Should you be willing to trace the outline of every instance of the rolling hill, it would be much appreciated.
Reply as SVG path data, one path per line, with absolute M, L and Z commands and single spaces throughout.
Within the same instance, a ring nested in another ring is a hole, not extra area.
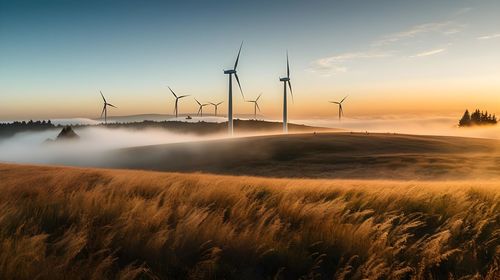
M 106 167 L 119 168 L 191 172 L 195 171 L 222 174 L 247 175 L 273 177 L 396 179 L 454 179 L 495 178 L 500 175 L 500 142 L 495 140 L 453 137 L 384 134 L 344 133 L 308 133 L 310 134 L 276 135 L 209 141 L 149 146 L 117 150 L 106 154 L 97 161 L 87 165 Z

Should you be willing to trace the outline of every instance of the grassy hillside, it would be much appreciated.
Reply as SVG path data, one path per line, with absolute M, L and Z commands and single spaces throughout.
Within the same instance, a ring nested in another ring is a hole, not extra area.
M 98 166 L 169 171 L 200 171 L 212 173 L 280 177 L 395 179 L 470 179 L 499 177 L 500 173 L 500 142 L 496 140 L 435 136 L 397 135 L 389 134 L 311 133 L 309 134 L 280 135 L 209 141 L 197 143 L 186 143 L 150 146 L 126 149 L 107 154 L 93 165 Z
M 9 165 L 0 165 L 0 279 L 173 279 L 178 278 L 201 279 L 295 279 L 299 278 L 352 279 L 498 279 L 500 266 L 500 183 L 483 181 L 443 182 L 428 182 L 280 179 L 148 172 Z

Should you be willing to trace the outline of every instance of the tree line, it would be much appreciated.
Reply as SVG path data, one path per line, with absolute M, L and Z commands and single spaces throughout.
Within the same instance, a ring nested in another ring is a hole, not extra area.
M 460 120 L 459 122 L 459 126 L 462 127 L 481 125 L 496 125 L 497 123 L 497 119 L 495 115 L 490 115 L 487 111 L 483 112 L 478 109 L 476 109 L 471 115 L 468 110 L 466 110 L 463 116 Z
M 42 131 L 46 129 L 54 128 L 56 127 L 50 120 L 36 121 L 31 120 L 27 122 L 25 121 L 15 121 L 11 123 L 0 123 L 0 137 L 9 137 L 19 132 L 28 131 Z

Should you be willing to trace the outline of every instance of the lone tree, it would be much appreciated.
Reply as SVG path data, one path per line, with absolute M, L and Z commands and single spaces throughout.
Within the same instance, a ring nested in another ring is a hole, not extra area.
M 459 126 L 470 126 L 471 122 L 471 118 L 470 114 L 468 110 L 466 110 L 463 116 L 460 120 L 459 122 Z
M 495 125 L 497 124 L 497 120 L 495 115 L 490 115 L 487 111 L 483 112 L 478 109 L 471 114 L 470 115 L 468 110 L 466 110 L 463 116 L 460 120 L 459 122 L 459 126 L 462 127 L 480 125 Z

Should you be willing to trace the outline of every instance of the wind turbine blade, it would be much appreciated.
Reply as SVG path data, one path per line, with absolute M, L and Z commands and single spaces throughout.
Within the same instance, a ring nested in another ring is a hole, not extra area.
M 341 103 L 349 96 L 345 96 L 340 102 Z
M 177 98 L 177 96 L 174 92 L 170 87 L 168 87 L 169 89 L 176 98 Z
M 200 115 L 200 113 L 202 109 L 201 105 L 197 113 L 197 115 Z
M 105 111 L 106 107 L 106 104 L 105 106 L 104 104 L 103 109 L 101 113 L 100 117 L 101 119 Z
M 240 91 L 242 95 L 243 99 L 245 99 L 241 86 L 239 79 L 237 74 L 235 73 L 234 75 L 238 84 Z
M 100 91 L 100 93 L 105 103 L 106 103 L 106 100 L 103 94 L 102 95 L 102 91 Z
M 198 104 L 199 105 L 201 106 L 201 104 L 195 97 L 195 100 Z
M 240 46 L 236 61 L 235 60 L 234 70 L 236 70 L 238 63 L 242 47 L 243 43 L 243 40 Z
M 258 101 L 262 95 L 262 92 L 257 98 L 255 101 Z
M 340 105 L 340 103 L 338 102 L 330 102 L 332 103 Z
M 294 98 L 291 84 L 290 80 L 288 80 L 289 90 L 290 88 L 290 92 L 292 99 L 293 104 L 294 102 Z
M 289 60 L 288 55 L 288 50 L 287 53 L 287 76 L 289 79 L 290 75 Z
M 178 97 L 179 99 L 190 96 L 191 95 L 183 95 Z
M 223 103 L 223 102 L 223 101 L 216 104 L 217 106 Z
M 258 108 L 259 112 L 261 112 L 261 110 L 257 102 L 255 103 L 257 108 Z
M 112 107 L 117 108 L 117 107 L 111 104 L 108 103 L 106 104 Z

